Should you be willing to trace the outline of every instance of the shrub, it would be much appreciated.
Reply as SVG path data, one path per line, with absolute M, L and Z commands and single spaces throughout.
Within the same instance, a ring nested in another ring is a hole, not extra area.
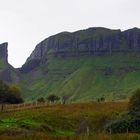
M 99 98 L 96 100 L 99 102 L 104 102 L 105 100 L 105 98 L 103 97 Z
M 12 104 L 22 103 L 23 101 L 23 100 L 20 95 L 21 93 L 20 88 L 15 85 L 9 86 L 3 82 L 1 80 L 0 83 L 0 103 L 3 104 L 7 103 Z
M 44 101 L 46 100 L 42 97 L 40 98 L 39 99 L 38 97 L 37 102 L 42 103 L 46 102 Z
M 131 98 L 130 99 L 128 109 L 130 112 L 136 112 L 140 111 L 140 89 L 138 89 L 135 91 L 134 92 Z
M 56 101 L 60 100 L 61 99 L 57 96 L 55 95 L 51 95 L 49 96 L 48 96 L 47 100 L 53 103 Z
M 112 131 L 110 132 L 114 133 L 125 133 L 127 132 L 132 133 L 136 133 L 140 132 L 140 114 L 131 115 L 128 113 L 127 112 L 124 116 L 124 114 L 120 116 L 114 120 L 110 121 L 105 127 L 105 130 L 108 132 Z
M 62 96 L 62 103 L 65 104 L 66 104 L 66 102 L 70 99 L 71 95 L 66 95 Z
M 133 94 L 131 98 L 130 99 L 128 107 L 128 112 L 125 112 L 125 113 L 121 115 L 116 117 L 117 118 L 113 120 L 106 124 L 108 125 L 105 126 L 105 130 L 108 132 L 117 133 L 124 133 L 128 132 L 135 133 L 140 132 L 140 89 L 137 89 Z

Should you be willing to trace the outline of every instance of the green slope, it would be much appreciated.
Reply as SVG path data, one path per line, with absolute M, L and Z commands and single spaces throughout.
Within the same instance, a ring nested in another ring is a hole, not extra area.
M 23 74 L 23 79 L 21 85 L 26 92 L 22 96 L 27 100 L 32 100 L 36 99 L 40 97 L 46 97 L 51 94 L 56 94 L 60 96 L 65 95 L 71 95 L 71 101 L 80 101 L 93 100 L 99 98 L 103 96 L 109 100 L 116 99 L 126 99 L 131 95 L 132 91 L 139 87 L 140 87 L 140 56 L 133 54 L 117 54 L 112 56 L 102 56 L 80 57 L 60 59 L 49 56 L 48 57 L 47 65 L 45 67 L 44 65 L 37 68 L 32 72 L 27 74 Z

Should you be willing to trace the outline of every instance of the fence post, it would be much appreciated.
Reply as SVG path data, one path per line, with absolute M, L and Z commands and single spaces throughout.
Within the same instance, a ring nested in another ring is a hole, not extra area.
M 87 134 L 89 137 L 89 127 L 87 127 Z
M 129 132 L 127 127 L 127 129 L 127 135 Z
M 18 104 L 18 111 L 20 108 L 20 104 Z
M 111 127 L 109 131 L 110 131 L 110 134 L 112 134 L 112 132 Z
M 3 112 L 4 108 L 4 104 L 1 104 L 1 112 Z

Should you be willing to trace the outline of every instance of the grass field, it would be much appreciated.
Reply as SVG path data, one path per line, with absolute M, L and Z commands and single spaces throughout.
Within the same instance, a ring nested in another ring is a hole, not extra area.
M 109 119 L 118 114 L 119 114 L 127 109 L 127 102 L 105 102 L 101 103 L 95 102 L 90 102 L 88 103 L 78 103 L 74 104 L 58 105 L 50 105 L 47 107 L 38 108 L 30 109 L 26 109 L 21 111 L 1 112 L 0 115 L 0 133 L 1 137 L 7 137 L 9 136 L 14 139 L 16 135 L 17 138 L 23 136 L 22 139 L 26 139 L 27 137 L 33 139 L 40 137 L 42 137 L 42 139 L 51 139 L 55 140 L 55 136 L 59 140 L 64 139 L 68 140 L 72 139 L 79 140 L 90 139 L 88 140 L 98 137 L 100 140 L 102 136 L 104 139 L 111 138 L 109 137 L 111 136 L 107 134 L 94 135 L 97 133 L 97 134 L 101 132 L 102 131 L 105 124 Z M 83 137 L 85 138 L 76 137 L 77 133 L 76 128 L 77 130 L 77 126 L 81 125 L 82 121 L 85 121 L 86 119 L 87 125 L 89 128 L 89 133 L 90 137 Z M 123 138 L 128 137 L 125 135 L 121 135 L 119 136 Z M 117 134 L 110 137 L 113 137 L 118 137 Z
M 67 95 L 71 95 L 71 101 L 84 101 L 97 100 L 98 98 L 105 97 L 108 101 L 113 99 L 117 100 L 129 98 L 134 90 L 140 87 L 140 69 L 139 56 L 134 54 L 115 54 L 111 56 L 93 56 L 85 57 L 87 56 L 79 57 L 72 57 L 74 58 L 69 57 L 64 59 L 48 56 L 48 60 L 46 65 L 40 66 L 30 73 L 23 75 L 21 85 L 25 91 L 23 95 L 24 99 L 29 100 L 35 100 L 40 97 L 46 97 L 51 94 L 55 94 L 59 96 Z

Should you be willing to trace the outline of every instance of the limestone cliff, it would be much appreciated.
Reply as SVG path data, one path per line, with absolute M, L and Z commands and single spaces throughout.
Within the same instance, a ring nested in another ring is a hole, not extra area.
M 112 55 L 113 53 L 117 53 L 124 52 L 122 53 L 135 52 L 139 52 L 140 50 L 140 29 L 136 28 L 130 29 L 126 31 L 122 32 L 121 30 L 113 30 L 105 28 L 99 27 L 97 28 L 90 28 L 85 30 L 81 30 L 76 32 L 71 33 L 69 32 L 63 32 L 56 35 L 50 37 L 46 39 L 37 45 L 35 49 L 25 63 L 22 68 L 22 71 L 27 72 L 33 69 L 42 63 L 46 63 L 49 55 L 60 58 L 68 57 L 72 57 L 90 55 Z

